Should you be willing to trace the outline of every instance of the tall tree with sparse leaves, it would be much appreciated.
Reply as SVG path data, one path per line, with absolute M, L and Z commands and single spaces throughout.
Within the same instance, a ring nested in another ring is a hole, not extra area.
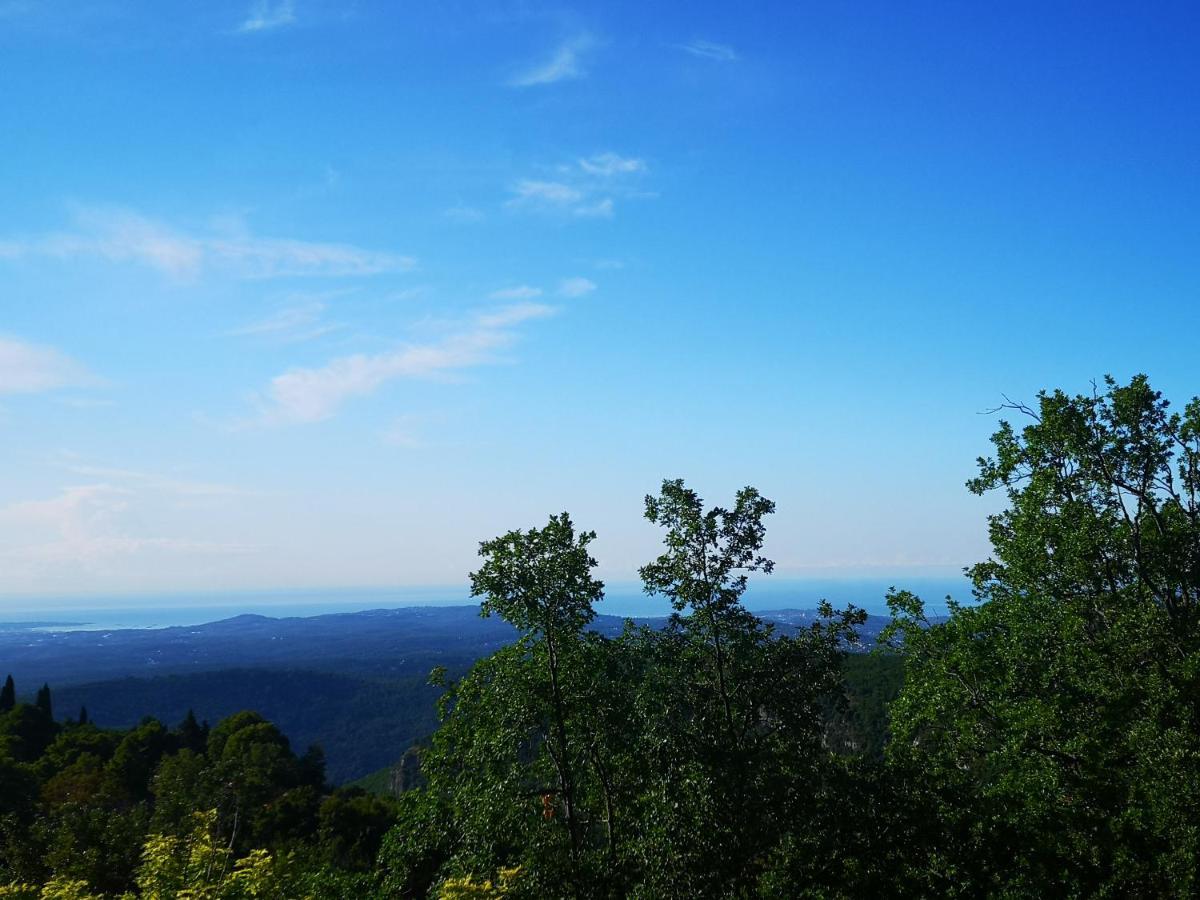
M 499 615 L 519 631 L 519 640 L 479 662 L 443 696 L 443 723 L 421 761 L 429 789 L 407 801 L 415 821 L 405 835 L 393 834 L 387 850 L 396 891 L 414 890 L 412 878 L 478 874 L 518 863 L 524 870 L 523 881 L 531 891 L 587 893 L 611 860 L 599 821 L 595 735 L 587 720 L 594 683 L 589 647 L 594 636 L 584 636 L 604 587 L 591 575 L 596 563 L 588 550 L 595 533 L 577 532 L 568 514 L 552 515 L 545 527 L 512 531 L 480 544 L 481 567 L 471 575 L 472 594 L 482 598 L 481 615 Z
M 485 564 L 471 574 L 472 595 L 482 597 L 481 612 L 485 616 L 496 614 L 544 645 L 545 675 L 551 702 L 551 731 L 546 737 L 546 748 L 557 774 L 557 790 L 573 852 L 578 852 L 582 836 L 576 799 L 575 754 L 569 739 L 568 704 L 564 687 L 564 665 L 570 665 L 570 657 L 584 627 L 595 617 L 594 605 L 603 595 L 603 584 L 592 577 L 591 570 L 596 564 L 587 547 L 596 538 L 593 531 L 576 534 L 568 513 L 552 516 L 544 529 L 515 530 L 479 546 Z
M 640 570 L 646 592 L 666 595 L 677 612 L 669 627 L 650 642 L 659 661 L 640 703 L 646 715 L 639 729 L 656 776 L 645 805 L 645 875 L 653 893 L 662 896 L 727 895 L 750 891 L 764 876 L 772 849 L 784 841 L 806 846 L 812 843 L 803 820 L 815 818 L 815 802 L 832 757 L 823 745 L 823 709 L 838 702 L 841 691 L 840 659 L 863 614 L 853 608 L 837 614 L 825 604 L 817 622 L 793 635 L 780 634 L 745 609 L 741 602 L 751 573 L 771 573 L 774 563 L 764 555 L 765 517 L 774 512 L 775 504 L 750 486 L 739 491 L 732 508 L 710 507 L 681 480 L 666 480 L 659 495 L 645 497 L 645 517 L 664 528 L 664 553 Z M 776 875 L 773 890 L 811 878 L 807 859 Z M 789 859 L 807 851 L 789 850 Z

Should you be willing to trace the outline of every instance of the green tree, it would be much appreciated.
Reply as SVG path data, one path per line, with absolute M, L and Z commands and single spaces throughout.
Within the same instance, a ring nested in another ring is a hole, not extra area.
M 150 788 L 155 799 L 153 816 L 150 827 L 154 834 L 184 836 L 196 826 L 191 814 L 210 806 L 219 795 L 219 785 L 206 757 L 185 747 L 162 760 L 153 777 Z
M 107 893 L 118 894 L 130 886 L 130 878 L 137 865 L 140 844 L 144 837 L 148 819 L 148 809 L 142 805 L 117 810 L 101 802 L 69 801 L 54 808 L 51 814 L 40 819 L 33 830 L 33 836 L 44 848 L 44 863 L 54 876 L 83 880 L 94 888 Z
M 823 744 L 825 713 L 839 696 L 843 652 L 861 612 L 834 613 L 829 607 L 811 629 L 780 635 L 741 606 L 748 571 L 769 571 L 771 564 L 760 553 L 770 502 L 746 488 L 734 509 L 706 512 L 701 501 L 680 482 L 665 482 L 663 496 L 647 500 L 650 516 L 667 527 L 665 554 L 643 570 L 648 589 L 668 594 L 679 613 L 663 631 L 627 625 L 622 635 L 610 640 L 587 629 L 602 587 L 591 575 L 590 533 L 577 535 L 567 515 L 552 517 L 546 528 L 512 532 L 480 546 L 486 563 L 471 578 L 487 614 L 497 612 L 521 630 L 519 640 L 480 662 L 442 697 L 445 717 L 421 763 L 428 789 L 411 791 L 400 799 L 399 822 L 384 842 L 381 858 L 385 890 L 404 896 L 426 894 L 438 884 L 479 885 L 502 866 L 521 866 L 520 890 L 536 895 L 692 897 L 747 894 L 759 888 L 788 892 L 814 881 L 819 856 L 833 841 L 818 842 L 809 827 L 829 783 L 834 760 Z M 772 853 L 784 846 L 799 848 L 772 868 Z
M 4 752 L 16 761 L 30 763 L 35 762 L 53 741 L 59 730 L 57 726 L 41 707 L 21 703 L 16 705 L 8 714 L 0 718 L 0 748 L 4 748 Z
M 780 634 L 747 611 L 741 603 L 751 573 L 770 573 L 774 564 L 762 554 L 766 518 L 775 505 L 750 486 L 738 492 L 733 508 L 706 508 L 701 498 L 681 480 L 666 480 L 659 495 L 646 497 L 645 517 L 664 528 L 664 553 L 640 570 L 646 592 L 666 595 L 677 613 L 662 634 L 642 634 L 640 655 L 652 661 L 638 695 L 639 722 L 633 731 L 643 743 L 643 765 L 654 774 L 639 808 L 641 869 L 649 892 L 661 896 L 727 895 L 754 890 L 772 847 L 786 840 L 814 859 L 820 854 L 807 849 L 816 840 L 806 824 L 814 821 L 818 795 L 829 776 L 833 758 L 824 745 L 825 709 L 842 697 L 841 658 L 864 614 L 852 608 L 839 614 L 824 604 L 819 621 L 793 635 Z M 807 859 L 794 866 L 802 883 L 814 877 Z
M 551 516 L 545 528 L 513 531 L 480 545 L 481 567 L 471 575 L 473 594 L 482 597 L 481 614 L 497 614 L 520 630 L 519 640 L 479 662 L 442 697 L 443 722 L 421 762 L 428 787 L 402 797 L 399 826 L 390 834 L 383 853 L 389 887 L 400 892 L 427 892 L 436 877 L 478 875 L 521 863 L 529 890 L 546 894 L 583 893 L 604 882 L 612 859 L 610 831 L 605 829 L 596 759 L 601 752 L 588 721 L 596 681 L 588 656 L 593 637 L 583 634 L 603 587 L 590 573 L 596 563 L 588 551 L 595 534 L 576 532 L 568 514 Z
M 35 701 L 35 706 L 45 714 L 48 719 L 53 719 L 51 692 L 48 684 L 45 684 L 38 690 Z
M 1123 386 L 1107 378 L 1103 390 L 1072 397 L 1060 391 L 1039 394 L 1036 406 L 1006 405 L 1027 420 L 1019 431 L 1004 420 L 993 438 L 995 457 L 979 460 L 979 475 L 968 484 L 975 493 L 1003 490 L 1008 505 L 989 519 L 993 556 L 970 570 L 979 604 L 952 607 L 948 622 L 929 623 L 919 598 L 899 591 L 890 598 L 907 665 L 904 688 L 894 707 L 890 759 L 924 794 L 936 815 L 928 826 L 923 876 L 931 892 L 972 891 L 983 885 L 1007 894 L 1038 892 L 1053 882 L 1061 895 L 1188 896 L 1200 888 L 1194 861 L 1200 853 L 1200 465 L 1200 401 L 1192 400 L 1180 416 L 1140 375 Z
M 126 733 L 117 747 L 109 764 L 113 776 L 122 786 L 132 800 L 141 801 L 149 798 L 151 777 L 171 745 L 170 737 L 165 727 L 157 719 L 147 718 L 137 727 Z
M 29 835 L 38 815 L 39 784 L 30 767 L 16 762 L 0 753 L 0 881 L 42 873 L 40 854 L 30 844 Z
M 192 709 L 189 709 L 185 718 L 176 730 L 177 737 L 180 747 L 198 753 L 204 752 L 207 743 L 209 730 L 206 722 L 203 726 L 198 723 Z
M 0 690 L 0 713 L 4 713 L 13 709 L 16 703 L 14 679 L 10 673 L 7 677 L 3 686 Z
M 35 770 L 43 780 L 48 779 L 70 767 L 84 756 L 89 756 L 102 764 L 111 759 L 122 738 L 118 733 L 103 731 L 91 725 L 68 728 L 61 730 L 35 763 Z
M 315 814 L 316 796 L 309 797 L 307 804 L 299 803 L 301 797 L 293 796 L 283 803 L 283 796 L 296 788 L 313 787 L 305 780 L 312 768 L 302 765 L 290 748 L 289 740 L 275 726 L 256 712 L 244 711 L 227 718 L 212 729 L 208 741 L 207 756 L 212 769 L 212 781 L 219 787 L 215 799 L 218 803 L 219 823 L 234 849 L 248 851 L 280 834 L 295 830 L 294 815 L 306 809 Z
M 205 900 L 284 900 L 301 895 L 282 872 L 277 860 L 265 850 L 254 850 L 237 860 L 221 838 L 217 825 L 217 812 L 195 813 L 193 830 L 185 836 L 152 835 L 144 846 L 137 876 L 137 887 L 144 898 L 201 898 Z
M 573 854 L 578 852 L 582 838 L 575 779 L 575 752 L 568 738 L 568 702 L 564 694 L 564 666 L 568 664 L 582 629 L 594 618 L 594 604 L 602 597 L 603 584 L 592 578 L 591 569 L 597 564 L 587 550 L 596 533 L 587 531 L 577 536 L 568 513 L 552 516 L 544 529 L 515 530 L 493 540 L 481 543 L 479 552 L 485 563 L 471 575 L 472 595 L 483 597 L 481 612 L 484 616 L 496 614 L 536 641 L 533 648 L 537 662 L 544 660 L 544 672 L 550 695 L 551 732 L 546 735 L 546 748 L 557 774 L 557 796 L 562 808 L 562 820 L 569 834 Z
M 396 810 L 394 802 L 353 789 L 335 792 L 321 802 L 318 815 L 318 839 L 322 854 L 327 862 L 339 868 L 361 871 L 370 871 L 384 836 L 396 820 Z
M 666 595 L 677 613 L 690 611 L 690 615 L 681 620 L 684 632 L 693 643 L 711 654 L 712 689 L 719 706 L 718 718 L 731 748 L 740 747 L 747 726 L 735 716 L 733 695 L 736 689 L 730 641 L 753 624 L 752 618 L 739 603 L 751 572 L 771 573 L 774 563 L 760 554 L 765 534 L 764 516 L 774 513 L 775 505 L 749 486 L 738 493 L 733 510 L 716 507 L 705 512 L 701 498 L 680 479 L 663 481 L 660 495 L 645 497 L 645 517 L 666 529 L 666 552 L 639 570 L 646 593 Z

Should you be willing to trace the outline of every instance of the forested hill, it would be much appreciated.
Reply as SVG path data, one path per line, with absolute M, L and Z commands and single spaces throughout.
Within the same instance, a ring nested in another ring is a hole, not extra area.
M 318 743 L 325 751 L 330 781 L 341 784 L 395 763 L 408 747 L 436 730 L 436 690 L 426 684 L 430 670 L 443 665 L 455 676 L 514 639 L 518 633 L 500 618 L 482 618 L 476 606 L 401 608 L 288 619 L 248 614 L 199 626 L 141 630 L 44 632 L 32 630 L 0 632 L 0 673 L 12 673 L 24 693 L 47 681 L 54 686 L 55 708 L 60 719 L 86 707 L 93 722 L 104 727 L 130 728 L 149 715 L 165 722 L 180 722 L 189 711 L 214 723 L 242 709 L 253 709 L 274 722 L 301 748 Z M 809 627 L 818 615 L 812 610 L 782 610 L 763 614 L 783 632 Z M 600 615 L 591 627 L 612 637 L 624 629 L 625 619 Z M 886 619 L 872 616 L 861 630 L 863 646 L 870 646 Z M 640 624 L 663 626 L 665 619 L 637 619 Z
M 418 607 L 287 618 L 245 615 L 198 626 L 104 631 L 0 631 L 0 672 L 12 673 L 18 682 L 29 686 L 48 682 L 59 688 L 72 684 L 118 678 L 219 671 L 232 668 L 301 669 L 350 675 L 393 678 L 426 675 L 434 666 L 463 667 L 511 642 L 518 632 L 498 617 L 482 618 L 476 605 L 445 607 Z M 785 631 L 811 626 L 817 614 L 810 610 L 781 610 L 759 614 Z M 625 618 L 601 615 L 592 622 L 593 629 L 610 636 L 623 630 Z M 872 615 L 860 630 L 863 647 L 870 647 L 887 618 Z M 639 624 L 662 625 L 665 619 L 638 619 Z
M 324 671 L 240 669 L 145 678 L 129 678 L 67 686 L 53 691 L 54 707 L 59 718 L 73 716 L 86 707 L 90 721 L 107 728 L 131 728 L 149 716 L 166 723 L 182 722 L 191 710 L 199 720 L 215 723 L 245 709 L 254 710 L 279 727 L 299 753 L 314 743 L 324 750 L 327 775 L 332 784 L 341 784 L 395 763 L 412 744 L 428 737 L 437 727 L 436 698 L 441 691 L 428 685 L 426 674 L 388 678 L 365 678 Z

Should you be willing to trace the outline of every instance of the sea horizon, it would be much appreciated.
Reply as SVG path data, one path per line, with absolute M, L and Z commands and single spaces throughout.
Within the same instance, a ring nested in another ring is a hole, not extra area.
M 149 594 L 20 597 L 0 599 L 0 626 L 34 622 L 41 631 L 146 629 L 198 625 L 249 614 L 282 618 L 351 613 L 379 609 L 478 605 L 465 586 L 436 586 L 199 592 L 168 592 Z M 961 602 L 972 602 L 970 582 L 962 576 L 857 576 L 795 577 L 752 583 L 744 597 L 745 606 L 752 611 L 815 607 L 824 599 L 837 607 L 852 603 L 875 615 L 886 615 L 885 594 L 892 585 L 922 595 L 931 613 L 944 613 L 946 594 Z M 596 610 L 601 615 L 647 617 L 668 616 L 672 610 L 666 597 L 645 595 L 636 582 L 611 583 Z

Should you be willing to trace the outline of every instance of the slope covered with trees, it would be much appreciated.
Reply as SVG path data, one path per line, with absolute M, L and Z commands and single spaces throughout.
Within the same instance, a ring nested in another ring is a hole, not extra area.
M 436 699 L 440 691 L 427 683 L 427 676 L 371 678 L 302 670 L 230 669 L 220 671 L 144 679 L 127 679 L 55 688 L 56 704 L 64 711 L 74 711 L 85 705 L 92 720 L 101 725 L 133 726 L 148 714 L 165 722 L 181 721 L 191 708 L 198 717 L 218 721 L 244 709 L 253 709 L 269 719 L 300 748 L 319 743 L 326 756 L 326 775 L 333 784 L 342 784 L 395 762 L 407 747 L 431 734 L 437 727 Z M 454 670 L 459 675 L 467 666 L 457 666 Z
M 56 722 L 49 713 L 50 689 L 44 686 L 35 705 L 16 703 L 0 715 L 0 880 L 26 885 L 55 879 L 62 884 L 85 884 L 89 891 L 118 894 L 151 876 L 151 857 L 169 852 L 186 863 L 190 847 L 203 840 L 221 847 L 221 868 L 258 850 L 286 863 L 291 877 L 334 883 L 370 870 L 381 838 L 394 820 L 394 803 L 356 791 L 330 791 L 325 784 L 323 754 L 315 747 L 297 756 L 285 735 L 255 712 L 240 712 L 211 727 L 189 713 L 175 729 L 150 717 L 129 731 L 104 730 L 84 720 Z

